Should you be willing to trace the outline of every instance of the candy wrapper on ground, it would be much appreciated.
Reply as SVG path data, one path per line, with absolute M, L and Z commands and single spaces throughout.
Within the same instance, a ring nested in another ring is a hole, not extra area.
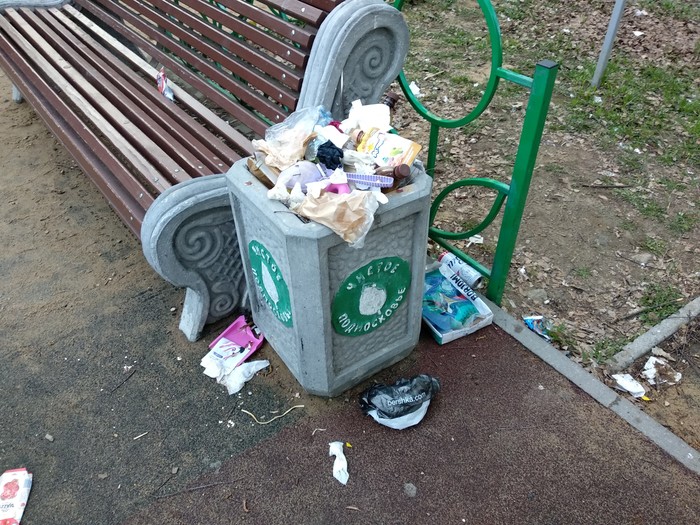
M 551 341 L 551 337 L 549 335 L 549 331 L 552 327 L 552 322 L 544 317 L 540 315 L 535 315 L 531 316 L 524 316 L 523 320 L 528 327 L 533 331 L 548 341 Z
M 474 332 L 492 323 L 493 314 L 484 301 L 456 274 L 445 265 L 441 266 L 426 273 L 425 278 L 422 315 L 426 324 L 439 344 L 444 344 Z
M 209 345 L 210 350 L 201 361 L 201 366 L 205 367 L 204 374 L 215 379 L 226 386 L 230 395 L 240 390 L 245 382 L 251 378 L 257 371 L 266 367 L 269 363 L 263 365 L 261 361 L 256 361 L 257 365 L 241 367 L 246 359 L 259 348 L 263 341 L 263 337 L 254 325 L 248 324 L 244 316 L 240 316 L 221 334 Z
M 360 406 L 364 413 L 371 416 L 375 421 L 385 426 L 395 429 L 403 429 L 418 424 L 424 417 L 430 404 L 430 400 L 440 391 L 440 385 L 439 380 L 426 374 L 422 374 L 409 379 L 400 379 L 393 385 L 378 384 L 371 387 L 363 392 L 360 397 Z
M 0 524 L 5 525 L 17 525 L 20 523 L 24 510 L 26 506 L 32 484 L 32 474 L 27 471 L 26 467 L 5 471 L 0 477 Z

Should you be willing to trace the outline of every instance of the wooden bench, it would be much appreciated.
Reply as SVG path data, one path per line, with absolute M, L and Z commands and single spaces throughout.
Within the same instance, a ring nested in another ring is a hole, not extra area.
M 282 120 L 297 108 L 322 104 L 340 118 L 354 98 L 375 103 L 401 70 L 408 44 L 408 30 L 400 13 L 380 0 L 137 0 L 76 0 L 72 2 L 28 0 L 0 0 L 0 66 L 12 80 L 15 101 L 27 100 L 99 188 L 121 219 L 141 240 L 147 260 L 166 280 L 187 289 L 180 327 L 191 341 L 198 337 L 205 323 L 223 318 L 248 302 L 223 174 L 237 160 L 252 153 L 251 139 L 262 137 L 269 126 Z M 156 75 L 162 66 L 169 78 L 176 102 L 167 99 L 156 89 Z

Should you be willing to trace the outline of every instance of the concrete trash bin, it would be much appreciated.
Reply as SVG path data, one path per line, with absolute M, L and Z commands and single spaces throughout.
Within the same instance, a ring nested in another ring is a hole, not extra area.
M 382 369 L 406 357 L 417 344 L 420 333 L 423 285 L 432 179 L 421 169 L 413 184 L 400 193 L 391 194 L 388 204 L 380 205 L 363 248 L 351 248 L 335 233 L 321 224 L 303 221 L 280 202 L 268 200 L 266 187 L 249 172 L 244 159 L 235 164 L 226 174 L 246 280 L 250 294 L 253 319 L 271 345 L 306 391 L 321 396 L 334 397 Z

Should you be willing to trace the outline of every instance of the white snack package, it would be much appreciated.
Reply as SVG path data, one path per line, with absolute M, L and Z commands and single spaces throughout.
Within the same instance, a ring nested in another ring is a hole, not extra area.
M 32 483 L 32 474 L 27 471 L 25 467 L 6 471 L 0 477 L 0 523 L 16 524 L 19 525 L 28 499 Z

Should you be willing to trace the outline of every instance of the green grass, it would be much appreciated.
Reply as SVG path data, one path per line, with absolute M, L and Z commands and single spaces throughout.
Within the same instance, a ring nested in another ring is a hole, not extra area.
M 460 97 L 466 100 L 478 101 L 481 97 L 481 89 L 480 85 L 475 87 L 474 85 L 476 81 L 466 75 L 450 76 L 450 82 L 454 85 L 459 87 Z
M 645 198 L 640 193 L 631 191 L 626 189 L 621 190 L 615 190 L 614 193 L 633 206 L 642 216 L 660 221 L 664 219 L 666 215 L 665 210 L 663 207 L 651 198 Z
M 532 4 L 532 0 L 506 0 L 499 4 L 497 12 L 504 17 L 507 17 L 513 20 L 523 20 L 527 18 L 530 11 L 530 5 Z
M 621 55 L 608 65 L 600 90 L 593 88 L 590 83 L 595 67 L 595 61 L 591 60 L 584 63 L 582 69 L 573 69 L 568 76 L 574 96 L 570 101 L 570 112 L 567 120 L 572 129 L 583 132 L 601 131 L 612 142 L 623 142 L 630 150 L 648 148 L 665 162 L 682 161 L 693 163 L 700 162 L 700 149 L 696 146 L 700 137 L 700 96 L 692 71 L 647 64 L 635 64 Z M 600 97 L 600 102 L 596 102 L 596 97 Z
M 667 250 L 667 246 L 665 242 L 659 239 L 647 238 L 643 244 L 643 248 L 648 252 L 655 255 L 659 256 L 663 256 Z
M 545 164 L 542 168 L 545 172 L 550 173 L 556 175 L 562 175 L 566 173 L 566 172 L 565 168 L 561 165 L 556 163 L 552 163 L 548 164 Z
M 628 219 L 623 219 L 620 224 L 620 227 L 624 230 L 631 232 L 635 232 L 638 228 L 637 224 L 633 221 Z
M 686 185 L 680 182 L 664 177 L 659 180 L 660 184 L 664 186 L 667 190 L 671 191 L 678 190 L 682 190 L 686 189 Z
M 669 229 L 673 232 L 679 234 L 684 234 L 693 230 L 700 220 L 697 215 L 692 213 L 678 212 L 669 224 Z
M 580 354 L 585 365 L 595 361 L 598 364 L 603 364 L 613 356 L 621 351 L 623 347 L 627 344 L 628 340 L 623 338 L 606 338 L 595 343 L 591 351 L 584 351 Z
M 639 5 L 642 8 L 653 14 L 656 13 L 666 15 L 687 22 L 697 22 L 700 18 L 700 6 L 697 2 L 693 3 L 686 0 L 640 0 Z
M 590 268 L 584 266 L 584 267 L 575 268 L 572 272 L 574 276 L 584 279 L 591 277 L 592 273 Z
M 575 339 L 568 328 L 564 323 L 560 323 L 554 325 L 549 329 L 548 334 L 551 339 L 551 342 L 561 347 L 572 347 L 575 343 Z
M 651 284 L 646 289 L 640 301 L 640 306 L 649 310 L 640 314 L 640 320 L 647 325 L 654 325 L 677 311 L 680 306 L 678 300 L 682 298 L 682 294 L 674 286 L 663 284 Z

